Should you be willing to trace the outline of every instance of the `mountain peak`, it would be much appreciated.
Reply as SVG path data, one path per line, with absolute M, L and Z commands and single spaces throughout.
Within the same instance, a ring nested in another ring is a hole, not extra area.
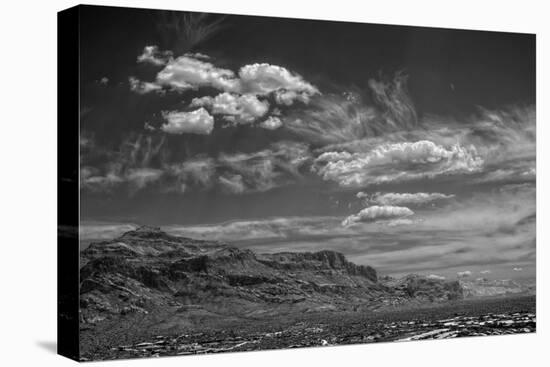
M 161 228 L 156 226 L 142 225 L 133 230 L 128 231 L 122 234 L 121 238 L 126 238 L 130 237 L 135 238 L 135 237 L 147 239 L 170 237 L 168 234 L 161 230 Z

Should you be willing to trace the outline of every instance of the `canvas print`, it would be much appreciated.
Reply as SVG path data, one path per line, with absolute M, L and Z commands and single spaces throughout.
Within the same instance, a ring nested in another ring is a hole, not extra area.
M 535 34 L 525 34 L 160 10 L 83 6 L 71 9 L 73 30 L 60 35 L 79 47 L 59 64 L 79 69 L 62 81 L 68 96 L 60 102 L 60 110 L 75 109 L 72 116 L 60 115 L 60 134 L 75 132 L 74 138 L 60 140 L 60 162 L 73 179 L 60 179 L 60 196 L 76 200 L 72 225 L 60 223 L 60 257 L 78 250 L 60 265 L 60 309 L 61 338 L 77 338 L 74 358 L 82 361 L 438 339 L 536 332 L 536 199 Z

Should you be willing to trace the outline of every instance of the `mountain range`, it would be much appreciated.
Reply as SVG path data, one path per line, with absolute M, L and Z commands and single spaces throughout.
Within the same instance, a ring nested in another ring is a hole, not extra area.
M 157 312 L 207 316 L 222 318 L 226 316 L 258 317 L 289 312 L 344 311 L 376 310 L 382 307 L 397 307 L 405 305 L 418 305 L 428 302 L 443 302 L 463 298 L 463 291 L 458 281 L 443 281 L 412 275 L 399 279 L 385 277 L 380 279 L 375 269 L 369 266 L 357 265 L 347 260 L 343 254 L 334 251 L 304 252 L 286 252 L 271 254 L 257 254 L 249 250 L 236 248 L 219 242 L 205 241 L 170 235 L 155 227 L 142 226 L 112 240 L 93 243 L 81 252 L 80 287 L 81 322 L 88 325 L 129 313 L 153 314 Z

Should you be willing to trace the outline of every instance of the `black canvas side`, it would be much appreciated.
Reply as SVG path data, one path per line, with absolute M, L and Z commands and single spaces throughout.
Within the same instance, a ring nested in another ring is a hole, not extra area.
M 58 295 L 57 350 L 58 354 L 79 361 L 79 238 L 78 234 L 79 216 L 79 62 L 79 7 L 74 7 L 58 13 L 58 248 L 57 252 L 58 268 Z

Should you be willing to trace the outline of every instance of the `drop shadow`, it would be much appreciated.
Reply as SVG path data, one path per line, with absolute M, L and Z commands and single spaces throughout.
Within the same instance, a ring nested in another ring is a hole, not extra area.
M 37 341 L 36 343 L 38 346 L 51 353 L 57 354 L 57 342 L 55 341 Z

